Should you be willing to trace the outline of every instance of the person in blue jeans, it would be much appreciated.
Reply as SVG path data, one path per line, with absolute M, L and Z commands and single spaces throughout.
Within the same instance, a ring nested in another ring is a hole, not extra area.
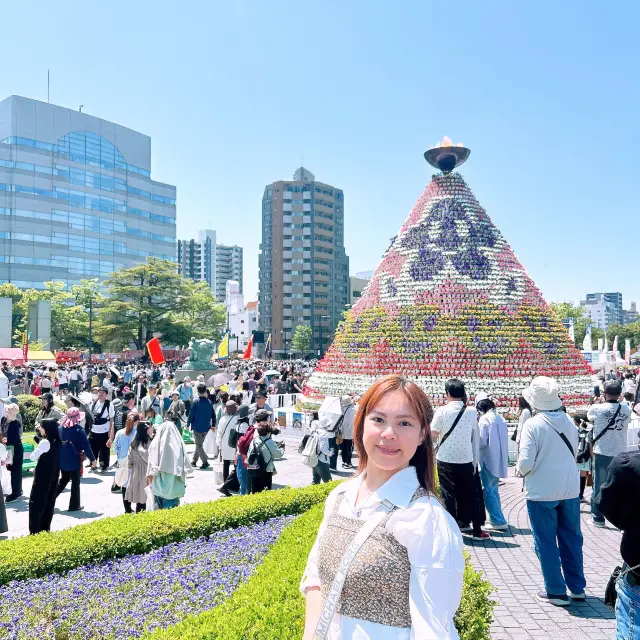
M 630 452 L 623 452 L 615 456 L 609 467 L 607 478 L 601 489 L 598 499 L 598 506 L 604 517 L 622 531 L 620 551 L 624 562 L 621 574 L 616 583 L 617 600 L 616 605 L 616 640 L 640 640 L 640 449 Z
M 568 606 L 571 600 L 585 600 L 585 582 L 583 564 L 583 538 L 580 528 L 579 474 L 576 462 L 579 435 L 571 420 L 562 410 L 558 384 L 554 379 L 541 376 L 533 379 L 529 387 L 523 391 L 523 396 L 537 413 L 524 424 L 515 474 L 525 479 L 524 491 L 536 553 L 540 562 L 545 588 L 537 594 L 537 599 L 558 606 Z
M 480 438 L 479 452 L 480 456 L 480 476 L 483 488 L 484 504 L 489 515 L 490 524 L 485 528 L 496 531 L 502 531 L 508 529 L 508 524 L 503 514 L 501 504 L 499 492 L 499 479 L 508 477 L 508 432 L 507 425 L 503 417 L 497 414 L 495 402 L 485 394 L 477 394 L 476 399 L 476 407 L 478 411 L 479 418 L 478 422 Z

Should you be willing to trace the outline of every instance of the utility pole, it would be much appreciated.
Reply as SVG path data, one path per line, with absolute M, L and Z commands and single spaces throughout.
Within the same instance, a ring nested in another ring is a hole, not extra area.
M 93 347 L 92 338 L 92 331 L 93 309 L 93 296 L 89 300 L 89 363 L 93 362 L 92 361 L 92 345 Z

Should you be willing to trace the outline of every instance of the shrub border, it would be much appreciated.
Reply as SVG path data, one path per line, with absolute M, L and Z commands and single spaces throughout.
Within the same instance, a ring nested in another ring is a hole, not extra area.
M 282 533 L 249 580 L 238 587 L 230 597 L 214 609 L 187 617 L 180 622 L 163 630 L 156 629 L 143 635 L 143 640 L 172 640 L 177 637 L 183 640 L 277 640 L 302 637 L 304 629 L 305 603 L 298 589 L 301 577 L 323 516 L 323 505 L 316 505 L 289 525 Z M 494 589 L 470 563 L 470 557 L 466 555 L 462 601 L 454 620 L 461 640 L 490 640 L 490 630 L 495 602 L 489 598 Z
M 328 494 L 338 483 L 334 482 L 295 489 L 287 488 L 280 490 L 204 503 L 187 504 L 173 509 L 105 518 L 57 532 L 47 532 L 0 542 L 0 586 L 12 581 L 40 577 L 53 573 L 63 573 L 76 567 L 94 564 L 105 560 L 143 553 L 189 538 L 195 539 L 219 531 L 256 523 L 278 516 L 304 513 L 315 504 L 324 503 Z

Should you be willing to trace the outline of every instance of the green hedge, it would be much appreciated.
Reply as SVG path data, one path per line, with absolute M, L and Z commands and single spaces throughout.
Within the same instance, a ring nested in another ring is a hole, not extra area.
M 40 397 L 32 395 L 18 395 L 17 398 L 23 420 L 23 427 L 24 431 L 35 431 L 35 420 L 38 413 L 42 407 Z M 67 409 L 66 405 L 58 400 L 54 400 L 55 405 L 65 413 Z
M 73 568 L 109 559 L 147 552 L 174 542 L 206 536 L 214 532 L 251 524 L 278 516 L 301 514 L 316 504 L 324 502 L 328 494 L 338 483 L 334 482 L 298 489 L 285 489 L 212 502 L 185 505 L 174 509 L 107 518 L 61 531 L 41 534 L 0 542 L 0 586 L 12 580 L 20 580 L 68 571 Z
M 230 598 L 217 607 L 198 615 L 188 617 L 179 623 L 165 630 L 158 629 L 143 636 L 143 640 L 172 640 L 177 637 L 183 640 L 275 640 L 301 638 L 304 630 L 305 602 L 298 589 L 308 556 L 323 516 L 323 505 L 316 505 L 286 528 L 251 578 L 234 592 Z M 489 640 L 494 602 L 490 600 L 491 585 L 482 578 L 481 574 L 472 568 L 467 557 L 461 606 L 456 614 L 455 621 L 461 640 Z

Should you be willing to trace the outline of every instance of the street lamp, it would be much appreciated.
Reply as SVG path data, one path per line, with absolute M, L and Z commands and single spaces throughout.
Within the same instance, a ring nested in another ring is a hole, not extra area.
M 96 290 L 92 290 L 88 298 L 89 318 L 88 338 L 89 358 L 89 364 L 92 360 L 93 341 L 92 336 L 93 310 L 93 301 L 98 292 Z M 76 304 L 81 304 L 84 308 L 87 303 L 87 298 L 79 294 L 75 296 L 76 300 Z M 93 278 L 89 281 L 98 284 L 98 278 Z
M 283 337 L 284 347 L 284 353 L 285 359 L 288 359 L 287 344 L 287 339 L 286 330 L 282 329 L 280 332 Z

